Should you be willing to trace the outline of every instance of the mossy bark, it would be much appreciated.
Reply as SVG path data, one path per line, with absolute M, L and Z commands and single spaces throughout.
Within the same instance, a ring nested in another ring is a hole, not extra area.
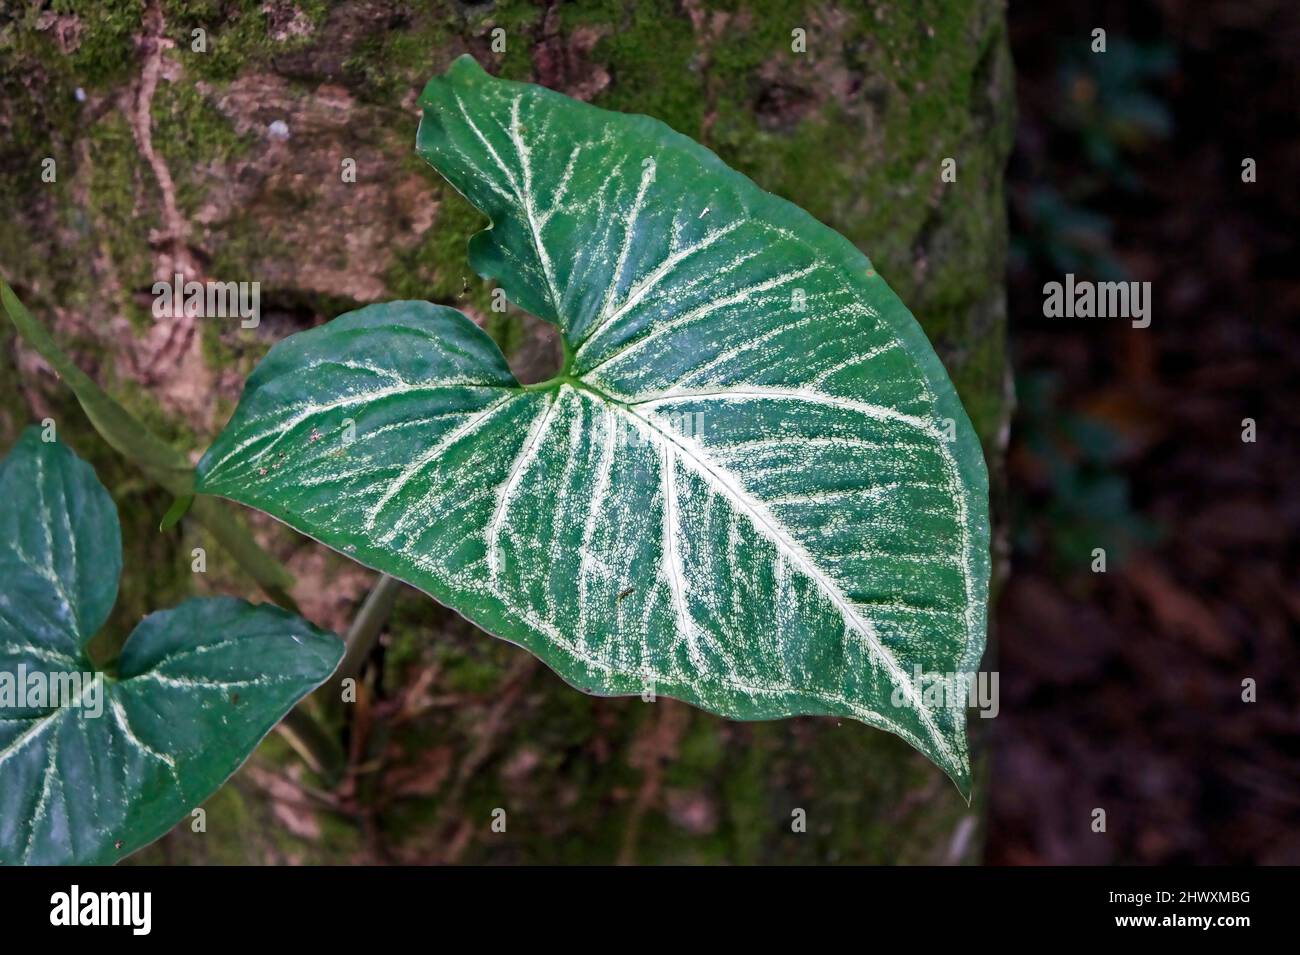
M 869 5 L 742 0 L 722 3 L 358 3 L 119 0 L 83 17 L 27 5 L 0 11 L 0 204 L 0 271 L 97 380 L 179 448 L 199 452 L 232 411 L 244 377 L 274 340 L 363 303 L 412 296 L 458 306 L 483 323 L 525 378 L 542 378 L 558 360 L 550 329 L 528 316 L 490 310 L 491 289 L 467 268 L 465 242 L 485 221 L 414 156 L 415 100 L 424 81 L 466 50 L 500 75 L 536 81 L 610 108 L 654 114 L 858 243 L 928 330 L 984 439 L 996 479 L 1006 413 L 1003 277 L 1006 237 L 1001 177 L 1010 142 L 1013 102 L 1002 4 L 997 0 Z M 339 729 L 352 749 L 355 773 L 340 793 L 319 794 L 277 737 L 207 806 L 206 832 L 183 826 L 137 859 L 187 861 L 968 861 L 978 852 L 981 778 L 971 811 L 941 773 L 897 739 L 855 723 L 816 719 L 734 724 L 673 702 L 583 697 L 517 648 L 485 637 L 451 613 L 406 590 L 359 704 Z M 205 574 L 192 573 L 193 548 L 209 546 L 196 526 L 160 535 L 156 524 L 169 503 L 97 441 L 69 396 L 7 329 L 0 330 L 0 446 L 30 420 L 48 417 L 97 467 L 122 509 L 128 571 L 108 639 L 121 639 L 142 613 L 194 592 L 254 592 L 213 544 Z M 260 537 L 299 577 L 295 596 L 316 622 L 343 628 L 371 575 L 274 525 L 258 522 Z M 180 271 L 190 278 L 261 282 L 262 325 L 244 330 L 236 319 L 154 319 L 150 286 Z

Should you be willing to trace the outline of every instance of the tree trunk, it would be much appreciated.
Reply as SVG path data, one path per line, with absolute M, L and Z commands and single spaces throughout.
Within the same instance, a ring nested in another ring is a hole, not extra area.
M 1002 4 L 996 0 L 938 3 L 811 3 L 740 0 L 723 13 L 698 0 L 658 3 L 190 2 L 116 2 L 85 18 L 25 4 L 0 9 L 0 210 L 0 271 L 83 367 L 156 430 L 197 456 L 228 418 L 247 374 L 275 340 L 368 302 L 415 297 L 457 306 L 485 325 L 524 379 L 541 379 L 559 362 L 550 328 L 523 314 L 490 311 L 490 288 L 467 268 L 465 241 L 486 222 L 413 154 L 421 85 L 466 50 L 498 74 L 534 81 L 609 108 L 652 114 L 713 149 L 728 163 L 856 241 L 927 329 L 983 437 L 996 480 L 1006 415 L 1003 274 L 1007 239 L 1001 178 L 1010 143 L 1013 102 Z M 896 738 L 851 721 L 806 718 L 764 723 L 733 723 L 674 702 L 586 698 L 519 649 L 487 637 L 425 597 L 404 589 L 376 662 L 372 683 L 343 731 L 356 767 L 342 791 L 323 799 L 277 736 L 207 806 L 206 833 L 180 828 L 136 858 L 149 861 L 967 862 L 978 854 L 983 776 L 971 811 L 941 772 Z M 141 614 L 195 591 L 257 594 L 197 525 L 160 535 L 157 522 L 169 502 L 98 441 L 68 393 L 6 326 L 0 377 L 0 444 L 7 446 L 26 422 L 52 416 L 63 437 L 94 463 L 122 510 L 127 573 L 108 639 L 121 639 Z M 372 581 L 372 574 L 266 520 L 254 520 L 261 540 L 297 574 L 296 598 L 313 621 L 342 630 Z M 180 272 L 188 279 L 260 282 L 261 326 L 244 330 L 237 319 L 154 319 L 151 286 Z M 192 548 L 208 548 L 207 573 L 191 574 Z M 941 179 L 944 159 L 955 160 L 955 182 Z

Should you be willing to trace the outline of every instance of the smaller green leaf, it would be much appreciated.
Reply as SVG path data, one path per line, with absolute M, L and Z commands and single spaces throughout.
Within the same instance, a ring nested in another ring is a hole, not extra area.
M 114 503 L 89 466 L 60 443 L 42 441 L 37 430 L 29 427 L 0 466 L 0 732 L 0 863 L 99 864 L 114 862 L 159 837 L 219 788 L 285 714 L 334 670 L 342 654 L 342 641 L 283 609 L 229 598 L 196 599 L 146 617 L 129 637 L 111 674 L 96 669 L 84 650 L 113 608 L 122 560 L 120 532 Z

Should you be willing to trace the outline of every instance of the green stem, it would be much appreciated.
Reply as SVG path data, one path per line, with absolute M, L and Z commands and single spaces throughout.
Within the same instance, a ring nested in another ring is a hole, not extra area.
M 49 333 L 21 302 L 7 284 L 0 280 L 0 301 L 22 337 L 38 352 L 72 391 L 94 427 L 104 440 L 151 479 L 178 497 L 192 494 L 193 472 L 187 457 L 150 431 L 119 403 L 105 392 L 62 351 Z M 287 569 L 258 545 L 247 526 L 229 506 L 210 497 L 200 496 L 193 503 L 191 513 L 273 601 L 297 612 L 297 607 L 287 594 L 294 581 Z
M 326 697 L 331 707 L 341 701 L 342 684 L 345 679 L 356 679 L 360 674 L 365 662 L 372 652 L 379 635 L 391 612 L 403 582 L 384 573 L 379 579 L 365 599 L 345 637 L 345 654 L 333 677 L 325 685 Z
M 278 725 L 277 729 L 315 774 L 320 778 L 327 788 L 333 788 L 342 780 L 346 766 L 346 761 L 342 748 L 337 739 L 326 731 L 321 724 L 305 707 L 304 702 L 289 712 Z
M 188 494 L 192 485 L 191 467 L 185 456 L 150 432 L 121 405 L 105 393 L 61 350 L 45 328 L 26 308 L 7 284 L 0 280 L 0 300 L 19 333 L 41 356 L 73 392 L 94 427 L 107 443 L 173 494 Z
M 225 501 L 205 495 L 199 495 L 194 499 L 190 513 L 253 580 L 272 601 L 296 614 L 301 612 L 289 592 L 295 582 L 287 568 L 259 545 L 239 513 Z

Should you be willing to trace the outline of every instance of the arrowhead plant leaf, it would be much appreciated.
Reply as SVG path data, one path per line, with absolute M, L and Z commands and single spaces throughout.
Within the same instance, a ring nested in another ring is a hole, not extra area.
M 766 719 L 806 713 L 848 716 L 891 731 L 923 751 L 969 792 L 964 701 L 934 693 L 933 675 L 963 680 L 983 655 L 989 565 L 987 480 L 981 449 L 953 387 L 919 325 L 855 246 L 793 205 L 765 192 L 706 149 L 651 118 L 603 111 L 541 88 L 492 78 L 464 56 L 424 91 L 417 151 L 493 222 L 470 242 L 470 262 L 520 306 L 559 326 L 564 369 L 551 381 L 521 386 L 489 336 L 455 310 L 416 301 L 370 306 L 278 343 L 251 376 L 233 419 L 199 464 L 197 490 L 250 504 L 360 561 L 419 587 L 491 633 L 526 647 L 576 687 L 598 694 L 663 693 L 734 719 Z
M 228 598 L 194 599 L 144 618 L 126 642 L 110 673 L 96 670 L 85 649 L 114 606 L 123 556 L 116 507 L 90 467 L 60 443 L 42 441 L 36 428 L 28 428 L 0 466 L 0 789 L 0 864 L 99 864 L 115 862 L 159 837 L 220 787 L 291 707 L 329 675 L 342 655 L 342 642 L 286 611 Z

